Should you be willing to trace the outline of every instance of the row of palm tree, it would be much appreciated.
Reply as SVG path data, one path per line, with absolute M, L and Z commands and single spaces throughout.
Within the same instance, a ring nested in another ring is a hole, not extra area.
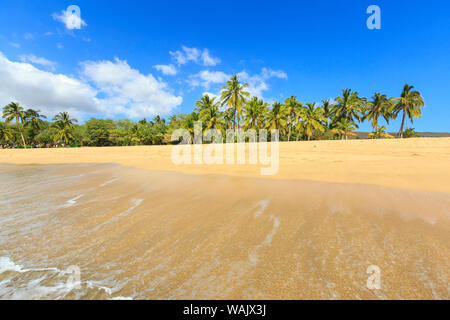
M 46 119 L 46 115 L 40 114 L 41 110 L 25 109 L 15 102 L 12 102 L 3 108 L 3 118 L 5 119 L 6 125 L 2 123 L 0 126 L 0 140 L 8 141 L 14 137 L 11 129 L 7 124 L 14 122 L 19 131 L 24 149 L 27 146 L 24 135 L 24 128 L 28 126 L 38 131 L 43 127 L 44 123 L 42 119 Z M 68 144 L 73 138 L 71 131 L 75 128 L 73 124 L 77 122 L 77 119 L 72 119 L 67 112 L 62 112 L 53 117 L 54 126 L 57 130 L 54 139 L 55 143 L 64 142 Z
M 236 74 L 222 88 L 222 93 L 219 99 L 205 95 L 195 103 L 195 108 L 193 114 L 181 115 L 175 115 L 170 118 L 168 127 L 160 117 L 155 118 L 156 124 L 162 122 L 163 126 L 151 127 L 145 119 L 133 125 L 128 133 L 133 141 L 140 144 L 150 140 L 167 141 L 171 131 L 180 128 L 186 128 L 194 137 L 194 122 L 202 121 L 205 129 L 218 129 L 222 131 L 229 129 L 278 129 L 284 140 L 291 141 L 294 136 L 297 141 L 303 138 L 310 140 L 314 138 L 332 138 L 339 137 L 343 139 L 357 135 L 353 132 L 359 128 L 358 124 L 366 120 L 371 122 L 373 129 L 369 136 L 373 138 L 394 138 L 386 130 L 386 126 L 379 126 L 379 120 L 381 116 L 389 125 L 390 120 L 395 119 L 402 113 L 402 120 L 398 137 L 403 138 L 406 118 L 412 120 L 421 116 L 421 109 L 424 105 L 423 97 L 415 89 L 406 83 L 399 98 L 388 98 L 385 94 L 377 93 L 369 100 L 359 96 L 358 92 L 347 89 L 342 90 L 342 94 L 332 100 L 325 100 L 318 104 L 314 102 L 302 104 L 295 96 L 288 97 L 283 103 L 275 102 L 271 105 L 256 97 L 251 97 L 248 91 L 248 84 L 241 84 Z M 45 117 L 39 110 L 25 109 L 18 104 L 13 102 L 3 108 L 3 117 L 6 123 L 0 123 L 0 141 L 8 141 L 14 137 L 10 123 L 14 123 L 22 144 L 26 148 L 26 141 L 23 128 L 31 128 L 38 132 L 46 124 Z M 55 144 L 63 143 L 68 144 L 74 141 L 74 125 L 78 121 L 70 117 L 67 112 L 62 112 L 53 117 L 54 122 L 50 124 L 52 129 L 52 138 Z
M 359 128 L 358 124 L 366 120 L 370 121 L 373 127 L 372 138 L 388 138 L 393 137 L 386 133 L 386 127 L 379 125 L 379 118 L 383 117 L 388 124 L 391 119 L 395 119 L 402 112 L 402 123 L 397 137 L 403 138 L 406 116 L 412 121 L 421 116 L 421 109 L 424 105 L 423 99 L 418 91 L 413 91 L 414 87 L 406 84 L 399 98 L 388 98 L 385 94 L 375 93 L 371 100 L 359 96 L 358 92 L 347 89 L 342 90 L 342 95 L 337 97 L 333 100 L 324 100 L 320 106 L 315 103 L 308 103 L 304 105 L 294 96 L 287 98 L 284 103 L 274 102 L 271 107 L 261 99 L 255 96 L 249 99 L 248 84 L 241 84 L 237 76 L 233 76 L 222 89 L 221 99 L 217 100 L 206 95 L 196 102 L 196 110 L 198 119 L 204 122 L 206 128 L 227 129 L 240 129 L 242 124 L 244 129 L 278 129 L 283 136 L 287 133 L 287 140 L 291 141 L 292 134 L 296 132 L 297 140 L 303 135 L 309 140 L 315 135 L 327 132 L 340 135 L 343 139 L 356 134 L 352 133 Z M 188 117 L 189 121 L 193 121 L 192 117 Z M 187 123 L 186 127 L 193 127 Z M 221 112 L 221 107 L 226 109 Z

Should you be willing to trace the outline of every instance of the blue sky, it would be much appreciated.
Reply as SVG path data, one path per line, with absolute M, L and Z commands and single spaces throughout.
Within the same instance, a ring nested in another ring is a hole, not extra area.
M 294 94 L 303 102 L 317 101 L 338 96 L 343 88 L 351 88 L 369 98 L 375 91 L 398 97 L 405 82 L 414 85 L 424 96 L 426 104 L 422 119 L 416 119 L 413 126 L 420 131 L 450 131 L 450 107 L 448 101 L 450 85 L 450 2 L 445 0 L 423 1 L 367 1 L 363 0 L 321 1 L 143 1 L 52 1 L 0 0 L 0 103 L 17 100 L 27 107 L 38 108 L 49 114 L 66 110 L 83 120 L 91 116 L 117 118 L 151 118 L 154 113 L 166 115 L 191 111 L 195 102 L 203 93 L 218 94 L 225 78 L 238 72 L 243 80 L 250 84 L 251 92 L 269 101 L 281 101 Z M 366 27 L 367 7 L 376 3 L 381 9 L 381 30 L 370 30 Z M 67 26 L 63 12 L 72 3 L 81 8 L 81 20 Z M 398 119 L 388 127 L 392 130 L 398 130 Z M 360 130 L 369 130 L 369 124 L 363 124 Z

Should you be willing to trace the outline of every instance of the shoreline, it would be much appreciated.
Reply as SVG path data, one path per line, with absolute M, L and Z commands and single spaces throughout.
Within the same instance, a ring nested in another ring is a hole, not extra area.
M 278 174 L 271 176 L 259 176 L 261 165 L 225 165 L 176 165 L 172 163 L 171 154 L 173 146 L 96 147 L 49 149 L 0 149 L 0 163 L 17 164 L 64 164 L 87 163 L 115 163 L 125 166 L 158 171 L 173 171 L 187 174 L 200 175 L 214 174 L 241 177 L 256 177 L 286 180 L 299 180 L 337 183 L 375 185 L 400 189 L 450 193 L 450 138 L 415 138 L 400 140 L 327 140 L 304 142 L 281 142 L 279 146 L 280 161 Z

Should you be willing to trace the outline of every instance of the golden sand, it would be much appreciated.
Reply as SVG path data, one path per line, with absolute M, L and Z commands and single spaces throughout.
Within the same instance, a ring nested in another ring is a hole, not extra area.
M 366 184 L 370 184 L 405 189 L 445 192 L 450 192 L 450 138 L 414 138 L 416 139 L 324 141 L 280 143 L 280 166 L 278 174 L 268 178 L 287 179 L 297 179 L 332 182 Z M 63 149 L 0 150 L 0 162 L 16 164 L 94 163 L 116 163 L 143 169 L 176 171 L 191 174 L 220 174 L 251 177 L 260 177 L 260 165 L 174 165 L 171 160 L 172 146 L 143 146 L 141 147 L 81 148 Z
M 258 166 L 173 166 L 170 160 L 170 147 L 93 148 L 36 150 L 0 150 L 0 161 L 14 164 L 0 164 L 0 241 L 0 257 L 6 257 L 22 268 L 19 272 L 13 268 L 0 274 L 0 299 L 23 298 L 107 299 L 123 297 L 138 299 L 450 299 L 450 138 L 384 141 L 331 141 L 284 143 L 280 146 L 280 173 L 272 178 L 260 178 Z M 73 264 L 81 269 L 81 289 L 68 289 L 60 283 L 68 276 L 63 272 Z M 381 288 L 375 291 L 367 286 L 369 266 L 377 266 L 380 270 Z

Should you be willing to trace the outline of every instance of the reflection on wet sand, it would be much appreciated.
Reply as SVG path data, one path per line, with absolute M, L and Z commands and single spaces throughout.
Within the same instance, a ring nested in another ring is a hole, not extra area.
M 97 164 L 24 166 L 1 164 L 0 172 L 0 241 L 0 299 L 36 298 L 65 299 L 333 299 L 448 299 L 450 268 L 450 194 L 391 189 L 375 186 L 207 175 L 186 175 L 174 172 L 150 171 L 113 165 Z M 381 269 L 381 290 L 371 290 L 365 285 L 369 276 L 366 271 L 373 264 Z M 79 266 L 81 273 L 81 284 L 78 288 L 67 283 L 69 266 Z

